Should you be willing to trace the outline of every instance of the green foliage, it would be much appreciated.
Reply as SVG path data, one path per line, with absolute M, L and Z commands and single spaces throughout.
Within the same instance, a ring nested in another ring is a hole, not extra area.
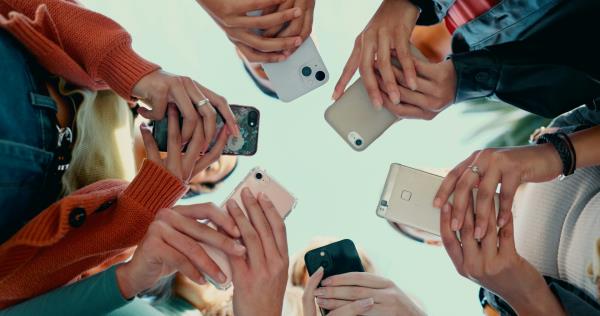
M 466 110 L 463 112 L 467 114 L 488 113 L 496 113 L 494 119 L 485 124 L 477 130 L 473 132 L 473 136 L 486 132 L 494 132 L 498 134 L 486 145 L 489 147 L 500 147 L 524 145 L 528 143 L 529 137 L 536 129 L 542 126 L 548 126 L 551 120 L 537 115 L 532 114 L 505 103 L 484 98 L 465 102 Z

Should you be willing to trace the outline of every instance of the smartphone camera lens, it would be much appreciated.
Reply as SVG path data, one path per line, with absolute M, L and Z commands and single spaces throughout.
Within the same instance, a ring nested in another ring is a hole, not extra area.
M 318 81 L 322 81 L 324 80 L 326 76 L 324 72 L 322 71 L 317 71 L 315 75 L 315 77 Z
M 257 124 L 258 117 L 258 113 L 255 111 L 250 111 L 248 115 L 248 125 L 251 127 L 255 127 Z
M 358 146 L 362 146 L 363 142 L 361 139 L 356 139 L 355 141 L 355 145 Z
M 312 69 L 310 67 L 306 66 L 302 68 L 301 72 L 303 76 L 307 77 L 311 75 L 312 73 Z
M 257 180 L 261 180 L 263 177 L 262 173 L 258 172 L 260 173 L 257 173 L 256 172 L 255 177 Z

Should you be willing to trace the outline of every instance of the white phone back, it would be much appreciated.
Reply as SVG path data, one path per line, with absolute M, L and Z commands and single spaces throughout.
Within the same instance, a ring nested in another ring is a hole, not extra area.
M 263 67 L 277 94 L 279 99 L 285 102 L 289 102 L 325 84 L 329 78 L 329 74 L 325 65 L 312 39 L 309 36 L 305 41 L 298 49 L 283 62 L 273 63 L 264 63 Z M 311 70 L 309 75 L 303 75 L 302 69 L 308 66 Z M 317 79 L 317 72 L 323 72 L 324 76 Z
M 379 110 L 375 108 L 371 102 L 365 87 L 361 78 L 359 78 L 348 88 L 340 99 L 327 108 L 325 115 L 325 119 L 342 138 L 356 151 L 363 151 L 391 126 L 397 119 L 395 115 L 384 108 Z
M 239 184 L 228 198 L 224 202 L 221 208 L 225 211 L 225 205 L 227 201 L 231 199 L 235 200 L 247 217 L 247 214 L 241 196 L 241 192 L 243 188 L 248 188 L 256 198 L 258 193 L 265 193 L 273 203 L 282 218 L 286 218 L 296 205 L 297 199 L 281 185 L 266 173 L 264 169 L 257 167 L 250 171 L 243 181 Z M 208 254 L 221 269 L 227 278 L 227 281 L 221 284 L 205 275 L 205 278 L 218 288 L 223 289 L 227 289 L 231 284 L 232 271 L 226 254 L 219 249 L 203 243 L 202 246 Z M 261 174 L 261 179 L 257 179 L 257 174 Z
M 440 236 L 440 209 L 433 207 L 433 201 L 438 190 L 444 178 L 436 175 L 395 163 L 391 165 L 381 197 L 376 211 L 377 215 L 393 222 L 407 225 Z M 496 212 L 498 212 L 498 196 L 496 193 L 495 202 Z M 453 198 L 451 195 L 449 200 L 451 203 Z

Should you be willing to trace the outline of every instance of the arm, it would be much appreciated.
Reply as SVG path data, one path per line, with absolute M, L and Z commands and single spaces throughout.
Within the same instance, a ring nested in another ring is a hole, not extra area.
M 537 53 L 535 47 L 528 46 L 522 42 L 512 42 L 505 44 L 491 46 L 486 49 L 452 55 L 451 57 L 456 73 L 456 92 L 454 103 L 481 97 L 495 96 L 504 101 L 530 112 L 547 117 L 554 117 L 570 110 L 595 98 L 600 88 L 600 84 L 587 73 L 562 64 L 557 64 Z
M 20 304 L 0 311 L 0 316 L 27 315 L 81 315 L 93 311 L 98 314 L 104 314 L 127 305 L 130 301 L 123 298 L 118 288 L 115 270 L 117 270 L 115 265 L 108 270 L 67 286 L 55 290 L 31 299 Z

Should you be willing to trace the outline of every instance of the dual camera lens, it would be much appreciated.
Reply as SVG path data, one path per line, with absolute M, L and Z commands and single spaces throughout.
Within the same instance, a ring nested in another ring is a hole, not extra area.
M 260 173 L 257 173 L 256 172 L 255 177 L 257 180 L 261 180 L 263 177 L 262 173 L 258 172 Z
M 361 139 L 356 139 L 355 141 L 355 145 L 358 146 L 362 146 L 363 142 Z
M 248 124 L 250 127 L 254 127 L 257 125 L 258 121 L 258 112 L 256 111 L 250 111 L 248 115 Z
M 311 67 L 307 66 L 306 66 L 302 68 L 301 72 L 303 76 L 308 77 L 312 75 L 313 71 Z M 319 70 L 315 74 L 315 78 L 319 81 L 324 81 L 326 76 L 324 72 Z

